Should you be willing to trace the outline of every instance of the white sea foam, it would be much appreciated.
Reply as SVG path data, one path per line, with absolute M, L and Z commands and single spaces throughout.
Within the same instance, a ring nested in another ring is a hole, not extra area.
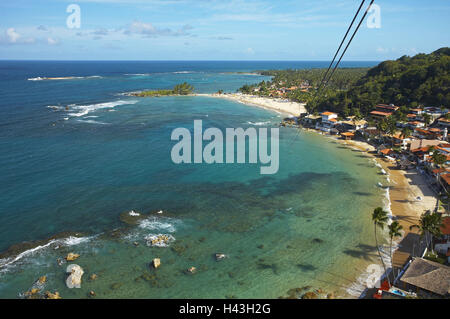
M 94 112 L 100 109 L 107 109 L 107 108 L 111 109 L 117 106 L 124 105 L 135 104 L 139 101 L 135 100 L 117 100 L 119 101 L 108 102 L 95 104 L 83 105 L 73 105 L 71 109 L 79 112 L 74 112 L 68 113 L 69 116 L 74 117 L 81 117 L 86 115 L 92 112 Z
M 176 226 L 174 225 L 178 222 L 176 220 L 168 218 L 163 218 L 151 217 L 140 221 L 139 226 L 139 227 L 144 229 L 153 231 L 155 230 L 173 233 L 176 231 Z
M 33 81 L 45 81 L 43 80 L 50 81 L 66 80 L 83 79 L 87 79 L 100 78 L 104 78 L 101 76 L 97 75 L 93 75 L 91 76 L 73 76 L 55 77 L 39 77 L 29 78 L 26 80 Z
M 111 123 L 102 122 L 93 120 L 77 120 L 78 122 L 90 124 L 108 125 Z
M 246 123 L 252 125 L 256 126 L 260 126 L 265 125 L 270 123 L 270 121 L 262 122 L 253 122 L 249 121 Z
M 2 259 L 0 259 L 0 273 L 7 271 L 10 266 L 19 261 L 27 257 L 30 257 L 50 247 L 71 246 L 78 245 L 89 241 L 94 237 L 78 237 L 70 236 L 70 237 L 59 239 L 54 239 L 43 245 L 40 245 L 30 249 L 22 252 L 16 256 Z

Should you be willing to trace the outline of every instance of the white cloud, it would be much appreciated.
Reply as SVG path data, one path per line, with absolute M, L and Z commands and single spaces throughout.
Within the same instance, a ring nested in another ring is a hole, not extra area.
M 255 53 L 254 49 L 252 48 L 246 48 L 248 49 L 244 50 L 244 54 L 245 53 L 249 55 L 254 55 Z
M 171 36 L 190 36 L 189 30 L 193 30 L 193 27 L 189 25 L 185 25 L 180 29 L 175 31 L 168 28 L 161 29 L 156 27 L 151 23 L 147 23 L 138 21 L 134 21 L 128 26 L 124 30 L 124 34 L 130 35 L 131 34 L 138 34 L 142 35 L 146 37 Z
M 47 39 L 47 43 L 50 45 L 54 45 L 59 44 L 59 41 L 58 40 L 51 37 L 48 37 Z
M 6 34 L 8 41 L 8 42 L 13 43 L 17 43 L 17 42 L 21 36 L 18 32 L 16 32 L 14 28 L 9 28 L 6 30 Z

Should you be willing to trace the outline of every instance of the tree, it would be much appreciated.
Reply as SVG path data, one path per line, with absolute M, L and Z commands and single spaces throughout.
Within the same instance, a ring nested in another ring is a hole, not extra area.
M 382 257 L 380 249 L 378 244 L 377 233 L 377 229 L 378 227 L 382 229 L 383 229 L 386 224 L 388 220 L 388 213 L 381 208 L 382 207 L 378 207 L 374 209 L 372 216 L 372 220 L 374 223 L 374 230 L 376 245 L 379 257 L 381 261 L 388 281 L 389 287 L 390 287 L 389 277 L 387 275 L 387 271 L 386 266 Z
M 410 128 L 406 127 L 403 127 L 401 131 L 401 136 L 402 138 L 406 138 L 410 136 L 411 136 L 412 132 Z
M 429 125 L 431 120 L 431 116 L 429 114 L 425 113 L 424 112 L 423 117 L 425 124 L 425 126 L 428 126 Z
M 194 91 L 194 87 L 187 83 L 187 82 L 183 82 L 185 83 L 175 85 L 173 89 L 173 94 L 186 95 L 190 94 Z
M 438 165 L 442 165 L 447 161 L 447 157 L 443 154 L 436 150 L 434 150 L 432 155 L 432 159 L 434 163 Z
M 437 237 L 442 235 L 441 227 L 443 226 L 442 218 L 441 214 L 435 212 L 431 213 L 430 211 L 427 211 L 423 214 L 422 214 L 418 224 L 410 226 L 410 230 L 418 229 L 420 237 L 421 238 L 425 237 L 426 248 L 429 248 L 432 241 L 433 236 Z M 430 248 L 433 250 L 433 247 Z
M 399 232 L 404 228 L 396 221 L 394 221 L 388 226 L 390 239 L 390 256 L 392 268 L 393 278 L 393 282 L 391 283 L 394 283 L 395 279 L 394 267 L 393 258 L 392 247 L 393 239 L 399 237 L 400 237 L 403 235 Z

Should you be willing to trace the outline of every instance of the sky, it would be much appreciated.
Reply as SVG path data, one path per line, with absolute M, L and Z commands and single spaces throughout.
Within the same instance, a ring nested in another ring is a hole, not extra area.
M 356 0 L 147 0 L 16 0 L 0 2 L 0 59 L 65 60 L 314 60 L 331 60 L 361 1 Z M 377 0 L 378 10 L 371 11 L 362 25 L 343 60 L 376 61 L 399 58 L 404 55 L 414 55 L 418 53 L 429 53 L 439 48 L 450 45 L 450 1 L 446 0 Z M 73 8 L 79 8 L 79 16 Z M 364 9 L 369 5 L 367 0 Z

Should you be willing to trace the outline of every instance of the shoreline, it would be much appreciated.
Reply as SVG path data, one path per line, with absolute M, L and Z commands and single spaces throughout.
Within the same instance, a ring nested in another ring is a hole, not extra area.
M 243 104 L 260 107 L 265 109 L 274 111 L 297 117 L 302 113 L 307 113 L 304 103 L 293 102 L 289 101 L 287 102 L 283 100 L 256 96 L 252 95 L 243 94 L 237 93 L 226 93 L 220 94 L 214 93 L 212 94 L 196 94 L 193 96 L 204 96 L 209 97 L 226 99 L 234 101 Z
M 393 261 L 391 270 L 396 274 L 404 267 L 410 256 L 414 251 L 418 234 L 418 229 L 410 230 L 409 227 L 419 223 L 420 216 L 427 210 L 434 210 L 438 200 L 433 192 L 427 184 L 425 177 L 420 174 L 416 169 L 404 170 L 398 169 L 395 163 L 384 158 L 377 156 L 375 147 L 364 141 L 347 140 L 343 140 L 339 138 L 331 137 L 336 141 L 342 145 L 358 150 L 369 156 L 376 162 L 378 167 L 386 172 L 387 183 L 382 187 L 387 190 L 386 195 L 387 203 L 383 203 L 384 209 L 388 211 L 391 221 L 398 221 L 402 227 L 402 237 L 393 242 Z M 305 104 L 290 102 L 280 102 L 270 98 L 262 98 L 250 95 L 238 94 L 196 94 L 196 96 L 204 96 L 227 99 L 251 106 L 255 106 L 274 111 L 285 113 L 292 116 L 297 116 L 301 113 L 306 112 Z M 385 242 L 382 249 L 388 254 L 383 256 L 383 259 L 388 258 L 388 269 L 390 265 L 389 246 Z M 301 129 L 318 134 L 321 134 L 317 130 L 299 127 Z M 366 295 L 367 288 L 358 298 L 371 297 Z M 357 284 L 360 278 L 355 278 L 355 284 Z M 364 272 L 359 276 L 365 276 Z M 386 236 L 386 228 L 384 232 Z M 392 274 L 388 271 L 388 275 Z
M 375 147 L 364 141 L 346 140 L 328 135 L 322 134 L 314 129 L 306 128 L 299 128 L 311 132 L 322 135 L 331 139 L 351 149 L 357 149 L 374 160 L 379 168 L 385 170 L 387 181 L 382 187 L 388 191 L 386 196 L 387 202 L 380 206 L 387 205 L 382 208 L 388 211 L 391 221 L 397 221 L 403 226 L 402 233 L 402 237 L 393 242 L 393 266 L 390 272 L 389 239 L 387 236 L 387 228 L 383 230 L 384 239 L 388 242 L 382 243 L 383 257 L 388 269 L 388 276 L 394 268 L 397 275 L 408 260 L 410 254 L 414 253 L 414 245 L 417 250 L 417 238 L 419 233 L 417 229 L 410 230 L 409 227 L 419 223 L 420 216 L 427 210 L 434 210 L 437 200 L 433 192 L 428 186 L 424 177 L 416 169 L 402 170 L 397 168 L 395 163 L 384 158 L 377 156 Z M 371 298 L 366 289 L 359 298 Z M 362 273 L 354 283 L 358 283 L 365 273 Z M 376 261 L 380 262 L 378 256 Z M 417 200 L 420 196 L 421 200 Z

